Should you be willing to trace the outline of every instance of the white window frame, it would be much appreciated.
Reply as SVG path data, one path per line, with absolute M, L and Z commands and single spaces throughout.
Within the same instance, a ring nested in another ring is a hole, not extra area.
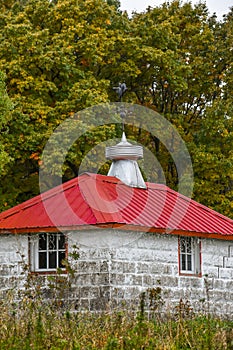
M 61 266 L 59 266 L 59 254 L 60 252 L 64 253 L 64 256 L 66 259 L 67 255 L 67 251 L 66 236 L 62 233 L 39 233 L 36 235 L 34 235 L 30 237 L 30 245 L 31 271 L 40 273 L 41 272 L 55 272 L 59 268 L 65 269 L 65 267 Z M 39 253 L 46 253 L 46 268 L 40 268 L 39 265 Z M 56 254 L 56 267 L 50 268 L 49 265 L 49 253 L 53 253 L 55 252 Z M 46 241 L 46 249 L 39 249 L 39 240 L 41 235 L 45 235 L 47 236 Z M 48 237 L 51 235 L 56 238 L 56 248 L 52 249 L 49 248 L 49 239 Z M 64 247 L 61 249 L 59 249 L 59 238 L 64 235 Z
M 200 276 L 201 274 L 201 244 L 200 239 L 196 237 L 184 236 L 180 236 L 179 239 L 179 273 L 182 275 L 193 275 Z M 187 266 L 190 264 L 191 262 L 191 266 Z M 184 267 L 182 266 L 185 265 Z

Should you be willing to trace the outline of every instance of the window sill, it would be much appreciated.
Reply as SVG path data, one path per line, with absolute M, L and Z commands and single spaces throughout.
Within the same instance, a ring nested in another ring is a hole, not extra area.
M 36 271 L 30 271 L 30 274 L 33 275 L 65 275 L 67 274 L 67 270 L 63 269 L 58 272 L 57 270 L 48 270 L 38 271 L 40 270 Z
M 183 272 L 179 272 L 179 276 L 190 277 L 202 277 L 202 273 L 194 273 L 190 272 L 192 273 Z

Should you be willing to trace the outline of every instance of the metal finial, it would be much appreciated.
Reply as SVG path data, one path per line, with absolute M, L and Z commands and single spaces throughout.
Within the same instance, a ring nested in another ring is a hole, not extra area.
M 127 112 L 124 108 L 124 106 L 121 106 L 120 109 L 120 116 L 122 120 L 122 129 L 123 133 L 125 129 L 124 125 L 125 127 L 125 119 L 127 115 Z
M 123 83 L 119 83 L 118 87 L 113 87 L 113 90 L 115 90 L 119 98 L 119 101 L 122 102 L 122 98 L 127 89 L 126 83 L 124 81 Z M 120 116 L 122 120 L 122 130 L 123 132 L 125 128 L 124 127 L 125 120 L 127 113 L 127 112 L 122 105 L 120 108 Z

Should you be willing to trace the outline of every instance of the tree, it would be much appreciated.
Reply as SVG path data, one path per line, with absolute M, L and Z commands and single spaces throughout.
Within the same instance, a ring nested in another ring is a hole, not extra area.
M 213 106 L 209 107 L 206 112 L 205 117 L 202 123 L 202 128 L 196 135 L 194 144 L 192 150 L 193 166 L 196 174 L 194 191 L 196 200 L 204 203 L 208 206 L 232 218 L 233 206 L 233 174 L 232 170 L 233 164 L 233 154 L 232 150 L 233 138 L 233 113 L 232 102 L 228 102 L 220 100 L 216 100 Z
M 112 25 L 115 15 L 118 19 L 120 15 L 115 5 L 111 6 L 102 0 L 81 1 L 71 0 L 60 0 L 56 1 L 42 0 L 29 0 L 24 2 L 17 1 L 8 9 L 1 12 L 0 19 L 0 68 L 5 72 L 7 79 L 8 92 L 14 104 L 14 109 L 12 117 L 7 126 L 10 130 L 7 142 L 14 160 L 8 170 L 7 176 L 0 179 L 5 193 L 4 202 L 11 206 L 38 193 L 38 173 L 40 162 L 40 157 L 45 144 L 55 128 L 67 117 L 82 109 L 95 104 L 108 101 L 108 95 L 109 81 L 98 74 L 106 64 L 107 55 L 114 42 L 115 34 Z M 9 175 L 13 178 L 14 182 L 9 182 Z M 83 154 L 88 148 L 88 142 L 83 151 Z M 102 130 L 103 138 L 106 131 Z
M 131 19 L 124 13 L 119 10 L 119 1 L 91 0 L 17 0 L 8 2 L 3 1 L 0 6 L 0 69 L 5 73 L 8 93 L 14 105 L 10 118 L 6 120 L 4 127 L 8 131 L 3 140 L 4 150 L 11 160 L 5 167 L 5 174 L 1 174 L 1 184 L 5 191 L 1 195 L 2 203 L 7 203 L 7 207 L 18 203 L 38 193 L 38 173 L 43 149 L 48 139 L 58 125 L 76 112 L 102 102 L 115 101 L 116 95 L 112 88 L 124 80 L 129 87 L 123 101 L 137 103 L 150 108 L 165 116 L 178 130 L 188 147 L 193 161 L 195 176 L 194 198 L 211 207 L 229 215 L 232 201 L 232 153 L 231 149 L 232 137 L 232 9 L 222 23 L 214 16 L 210 16 L 206 5 L 202 3 L 192 6 L 191 2 L 171 1 L 154 8 L 149 8 L 143 13 L 135 13 Z M 84 135 L 71 148 L 64 165 L 64 181 L 77 175 L 82 158 L 92 147 L 108 138 L 120 135 L 120 129 L 114 124 Z M 177 190 L 177 169 L 168 152 L 159 139 L 135 126 L 127 127 L 127 134 L 146 146 L 156 155 L 162 166 L 168 185 Z M 80 124 L 80 129 L 86 125 L 84 120 Z M 56 167 L 51 169 L 56 176 Z M 107 164 L 101 169 L 106 172 Z M 90 166 L 94 165 L 90 160 Z
M 177 127 L 188 147 L 193 161 L 195 176 L 194 198 L 203 203 L 227 215 L 232 215 L 232 152 L 228 147 L 232 142 L 232 96 L 229 92 L 232 86 L 232 58 L 231 52 L 232 32 L 232 14 L 227 15 L 224 23 L 218 22 L 215 16 L 209 17 L 207 8 L 203 3 L 192 7 L 191 3 L 182 4 L 179 0 L 171 3 L 164 3 L 161 7 L 149 8 L 146 13 L 135 14 L 133 18 L 134 28 L 133 38 L 138 38 L 140 34 L 139 47 L 134 54 L 138 74 L 131 79 L 131 88 L 135 93 L 139 102 L 146 105 L 164 115 Z M 177 183 L 176 169 L 175 164 L 170 162 L 168 154 L 159 140 L 148 135 L 147 144 L 156 154 L 166 174 L 167 181 L 170 186 L 175 187 Z
M 215 34 L 215 59 L 213 63 L 217 68 L 219 73 L 216 77 L 215 83 L 219 92 L 218 96 L 214 99 L 214 103 L 207 108 L 205 115 L 202 119 L 202 127 L 195 135 L 195 144 L 193 150 L 194 168 L 197 174 L 195 184 L 195 194 L 197 199 L 202 201 L 212 208 L 225 214 L 233 218 L 233 174 L 232 170 L 233 166 L 233 154 L 232 150 L 233 138 L 233 119 L 232 96 L 232 86 L 233 69 L 231 48 L 233 36 L 233 8 L 225 17 L 223 23 L 217 23 L 216 18 L 211 18 L 210 22 Z
M 8 95 L 6 89 L 5 80 L 5 76 L 0 70 L 0 176 L 5 174 L 6 172 L 6 165 L 14 159 L 10 157 L 8 153 L 7 146 L 8 146 L 6 142 L 5 141 L 5 136 L 9 131 L 7 125 L 9 122 L 11 118 L 11 113 L 13 106 L 13 105 Z

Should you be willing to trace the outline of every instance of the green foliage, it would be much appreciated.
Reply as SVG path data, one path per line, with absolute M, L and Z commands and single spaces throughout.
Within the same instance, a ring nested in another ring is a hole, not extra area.
M 100 103 L 117 100 L 112 87 L 124 80 L 129 88 L 124 98 L 126 102 L 139 103 L 164 115 L 177 129 L 186 143 L 193 160 L 195 176 L 194 198 L 226 215 L 232 216 L 233 191 L 232 168 L 232 48 L 233 20 L 232 8 L 221 23 L 215 16 L 210 16 L 206 5 L 202 3 L 193 6 L 191 2 L 171 1 L 154 8 L 148 8 L 144 13 L 135 13 L 131 19 L 119 10 L 119 0 L 53 0 L 19 0 L 15 1 L 2 1 L 0 7 L 0 69 L 5 73 L 8 98 L 4 84 L 0 86 L 3 95 L 4 115 L 0 122 L 0 128 L 4 133 L 0 145 L 0 179 L 1 183 L 0 198 L 0 210 L 10 207 L 38 193 L 38 173 L 41 162 L 41 155 L 46 142 L 57 126 L 68 117 L 81 110 Z M 93 139 L 96 145 L 108 138 L 119 136 L 117 127 L 109 126 L 85 135 L 72 146 L 64 164 L 64 180 L 76 176 L 83 157 L 93 146 Z M 149 134 L 132 127 L 127 129 L 127 134 L 146 146 L 158 159 L 166 176 L 167 184 L 177 190 L 177 170 L 167 151 L 160 141 Z M 107 162 L 101 169 L 106 173 L 108 166 Z M 88 168 L 94 168 L 91 160 Z M 153 175 L 159 182 L 159 174 Z
M 101 349 L 105 350 L 118 349 L 147 349 L 151 350 L 170 349 L 178 350 L 185 349 L 196 349 L 229 350 L 233 348 L 233 324 L 232 320 L 212 316 L 208 313 L 200 314 L 195 314 L 189 302 L 181 300 L 177 305 L 173 305 L 175 312 L 164 314 L 160 309 L 163 305 L 162 290 L 160 286 L 147 290 L 141 294 L 138 314 L 127 309 L 121 311 L 90 313 L 74 309 L 72 302 L 77 302 L 74 298 L 69 302 L 67 291 L 73 293 L 72 286 L 75 282 L 76 263 L 79 258 L 79 248 L 74 245 L 70 254 L 64 264 L 67 269 L 66 273 L 59 270 L 52 275 L 39 275 L 31 274 L 28 266 L 25 262 L 25 256 L 21 254 L 22 275 L 26 278 L 23 286 L 8 291 L 0 302 L 0 346 L 1 350 L 16 349 L 28 350 L 33 349 L 55 349 L 59 350 L 84 349 Z M 207 290 L 208 282 L 206 278 L 205 282 Z
M 105 65 L 106 54 L 113 44 L 111 38 L 113 32 L 111 25 L 114 16 L 119 16 L 115 6 L 110 6 L 102 0 L 84 1 L 68 0 L 64 1 L 30 0 L 25 2 L 17 1 L 6 11 L 2 12 L 0 16 L 0 68 L 6 73 L 8 93 L 14 104 L 11 120 L 7 122 L 8 135 L 4 142 L 9 149 L 9 156 L 14 159 L 8 167 L 6 176 L 2 176 L 1 209 L 9 207 L 38 193 L 38 172 L 41 162 L 40 157 L 45 144 L 55 128 L 65 119 L 83 108 L 109 100 L 107 92 L 109 81 L 100 76 L 101 67 Z M 77 167 L 81 160 L 81 155 L 77 161 Z M 14 180 L 9 183 L 9 176 Z
M 7 93 L 5 83 L 5 76 L 0 70 L 0 176 L 4 174 L 5 174 L 5 168 L 8 163 L 13 159 L 9 157 L 8 150 L 8 146 L 6 142 L 5 143 L 5 138 L 9 131 L 8 127 L 7 125 L 11 118 L 11 111 L 13 107 L 13 105 Z
M 169 319 L 156 323 L 152 320 L 139 321 L 133 315 L 126 312 L 121 314 L 119 313 L 97 315 L 85 313 L 71 313 L 68 311 L 61 313 L 44 305 L 43 308 L 36 308 L 33 301 L 29 300 L 25 306 L 25 309 L 17 307 L 11 304 L 1 304 L 1 311 L 0 346 L 2 350 L 11 349 L 56 349 L 60 350 L 65 349 L 101 349 L 105 350 L 122 349 L 128 350 L 135 349 L 152 349 L 150 350 L 171 349 L 177 350 L 186 349 L 197 349 L 230 350 L 233 344 L 232 321 L 222 320 L 215 318 L 208 319 L 203 316 L 197 316 L 192 319 Z
M 233 113 L 232 104 L 226 101 L 217 100 L 212 107 L 207 109 L 207 111 L 202 123 L 202 128 L 196 135 L 196 144 L 193 148 L 193 163 L 194 169 L 199 176 L 196 177 L 195 186 L 195 192 L 197 200 L 201 201 L 204 196 L 206 205 L 211 207 L 216 210 L 224 213 L 227 215 L 232 217 L 233 209 L 233 174 L 232 170 L 233 166 L 233 154 L 232 150 L 233 138 Z

